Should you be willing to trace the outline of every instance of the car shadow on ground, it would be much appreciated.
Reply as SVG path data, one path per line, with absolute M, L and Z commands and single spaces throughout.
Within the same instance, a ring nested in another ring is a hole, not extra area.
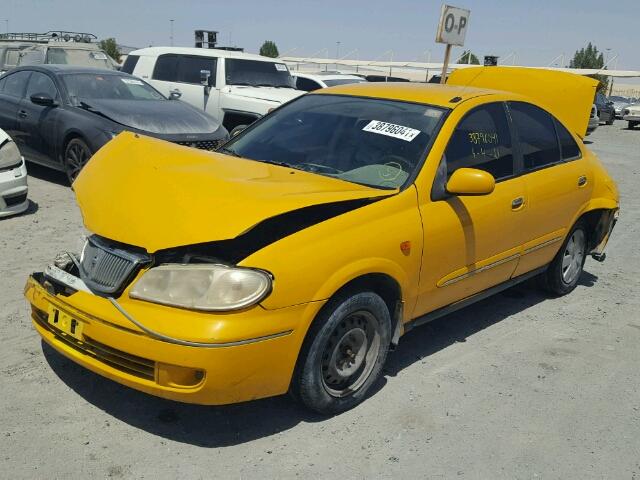
M 87 401 L 108 414 L 132 426 L 170 440 L 210 448 L 241 444 L 256 439 L 270 436 L 287 430 L 303 422 L 311 423 L 323 421 L 325 417 L 311 413 L 286 396 L 272 398 L 233 405 L 216 407 L 184 404 L 162 399 L 139 392 L 106 379 L 83 368 L 59 354 L 43 341 L 42 348 L 46 360 L 52 369 L 62 381 Z M 432 322 L 409 332 L 403 337 L 398 348 L 390 353 L 383 377 L 371 394 L 376 395 L 387 384 L 386 377 L 394 376 L 411 365 L 457 342 L 463 342 L 476 333 L 515 314 L 525 310 L 549 298 L 532 286 L 532 282 L 527 282 Z M 589 287 L 595 284 L 597 277 L 585 272 L 579 284 Z
M 62 186 L 69 187 L 69 182 L 67 178 L 66 174 L 60 171 L 37 164 L 29 162 L 27 166 L 28 175 L 45 181 L 57 184 Z

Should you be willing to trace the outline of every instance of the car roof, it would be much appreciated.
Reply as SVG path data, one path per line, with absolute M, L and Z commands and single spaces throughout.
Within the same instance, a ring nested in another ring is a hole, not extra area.
M 50 72 L 54 74 L 83 73 L 129 75 L 127 74 L 116 70 L 93 67 L 88 67 L 75 65 L 59 64 L 41 64 L 37 65 L 31 65 L 21 66 L 10 70 L 11 73 L 26 70 Z
M 326 80 L 343 79 L 349 79 L 360 80 L 364 82 L 367 81 L 363 78 L 358 76 L 346 74 L 317 72 L 319 73 L 308 73 L 304 72 L 290 71 L 291 75 L 294 76 L 322 81 Z
M 504 95 L 505 92 L 495 90 L 469 87 L 434 84 L 403 82 L 363 82 L 343 85 L 317 90 L 310 94 L 336 94 L 413 102 L 450 108 L 454 108 L 465 100 L 479 96 L 494 95 Z M 514 94 L 514 98 L 520 96 Z
M 280 63 L 285 63 L 277 59 L 243 52 L 227 50 L 189 47 L 147 47 L 130 52 L 129 55 L 142 56 L 150 56 L 154 57 L 159 55 L 168 54 L 190 55 L 199 56 L 207 56 L 221 58 L 231 58 L 253 60 Z

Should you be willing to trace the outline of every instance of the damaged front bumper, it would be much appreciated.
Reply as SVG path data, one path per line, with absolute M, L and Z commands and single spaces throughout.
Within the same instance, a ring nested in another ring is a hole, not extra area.
M 129 321 L 106 299 L 76 288 L 40 272 L 28 277 L 24 295 L 31 304 L 33 325 L 46 343 L 73 361 L 96 373 L 133 388 L 153 395 L 182 402 L 214 405 L 233 403 L 283 394 L 287 391 L 306 329 L 324 302 L 316 302 L 268 311 L 258 306 L 243 312 L 216 314 L 196 312 L 150 304 L 129 299 L 126 291 L 118 301 L 136 318 L 171 336 L 207 343 L 213 348 L 202 348 L 175 344 L 150 336 Z

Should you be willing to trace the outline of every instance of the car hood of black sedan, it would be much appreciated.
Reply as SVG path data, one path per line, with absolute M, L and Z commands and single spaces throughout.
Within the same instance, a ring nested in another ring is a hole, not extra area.
M 93 99 L 82 102 L 89 107 L 88 111 L 105 117 L 117 123 L 130 128 L 155 134 L 167 135 L 182 134 L 197 134 L 212 133 L 220 127 L 220 123 L 209 115 L 179 100 L 126 100 Z

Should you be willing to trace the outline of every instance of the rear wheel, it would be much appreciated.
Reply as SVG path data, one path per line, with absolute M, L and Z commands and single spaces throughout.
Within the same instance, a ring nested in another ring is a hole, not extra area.
M 628 129 L 633 129 L 636 125 L 639 122 L 632 121 L 628 121 Z
M 609 120 L 605 123 L 608 125 L 613 125 L 613 124 L 615 120 L 615 113 L 611 113 Z
M 562 247 L 541 278 L 543 286 L 546 290 L 556 295 L 561 296 L 569 293 L 574 290 L 583 271 L 583 267 L 586 259 L 588 238 L 585 222 L 579 221 L 570 232 L 565 241 Z
M 83 140 L 79 138 L 74 138 L 69 141 L 66 147 L 63 161 L 64 169 L 70 183 L 71 185 L 73 183 L 82 169 L 92 156 L 91 150 Z
M 370 389 L 379 377 L 386 359 L 391 335 L 391 317 L 386 304 L 382 298 L 373 292 L 352 292 L 352 294 L 334 299 L 323 310 L 312 326 L 302 350 L 296 374 L 292 383 L 293 395 L 309 408 L 323 414 L 336 414 L 354 407 L 365 399 Z

